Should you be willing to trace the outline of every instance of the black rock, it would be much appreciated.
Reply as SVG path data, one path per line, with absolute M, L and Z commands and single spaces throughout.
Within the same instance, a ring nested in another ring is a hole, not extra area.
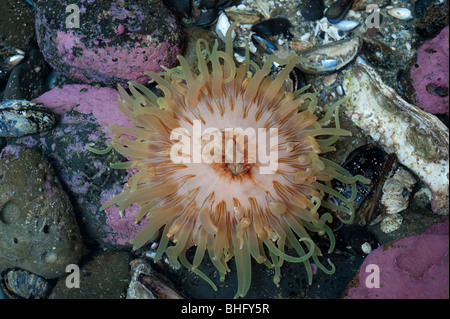
M 414 4 L 414 14 L 416 18 L 420 18 L 424 13 L 427 9 L 427 8 L 433 4 L 434 0 L 416 0 Z
M 415 27 L 417 34 L 426 39 L 434 37 L 439 34 L 442 29 L 449 24 L 449 18 L 448 14 L 449 10 L 449 0 L 445 0 L 444 3 L 434 4 L 428 7 L 420 18 Z

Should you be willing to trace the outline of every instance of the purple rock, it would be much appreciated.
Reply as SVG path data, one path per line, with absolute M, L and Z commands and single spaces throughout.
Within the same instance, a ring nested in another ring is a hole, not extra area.
M 357 276 L 350 284 L 345 294 L 344 299 L 449 299 L 449 225 L 448 221 L 432 226 L 424 234 L 403 238 L 378 248 L 368 255 L 363 263 Z M 379 270 L 379 288 L 375 278 Z
M 449 114 L 449 97 L 448 93 L 449 85 L 449 25 L 440 31 L 440 34 L 430 41 L 422 45 L 417 52 L 417 63 L 411 67 L 410 74 L 413 86 L 416 92 L 416 104 L 428 112 L 435 114 Z
M 127 243 L 145 226 L 146 220 L 136 224 L 134 219 L 140 207 L 133 205 L 121 213 L 115 205 L 103 211 L 99 210 L 100 206 L 122 190 L 123 184 L 128 178 L 128 171 L 109 168 L 109 163 L 124 161 L 123 157 L 113 151 L 105 155 L 98 155 L 86 150 L 86 144 L 95 143 L 95 148 L 105 148 L 109 143 L 111 137 L 105 127 L 117 123 L 121 125 L 131 125 L 129 119 L 118 109 L 117 102 L 119 95 L 117 90 L 107 87 L 96 88 L 88 85 L 65 85 L 64 87 L 50 90 L 33 101 L 43 103 L 60 117 L 55 128 L 40 134 L 35 134 L 15 139 L 13 143 L 37 149 L 49 159 L 71 200 L 84 237 L 104 247 L 119 249 L 130 247 Z
M 162 66 L 170 68 L 178 63 L 176 57 L 181 53 L 182 41 L 182 36 L 178 25 L 170 11 L 158 0 L 108 1 L 93 0 L 83 1 L 37 0 L 36 25 L 38 43 L 48 63 L 64 75 L 72 79 L 86 83 L 97 82 L 107 86 L 115 86 L 119 83 L 125 84 L 130 80 L 145 84 L 149 77 L 143 73 L 147 71 L 163 72 Z M 79 15 L 72 9 L 66 11 L 67 5 L 78 5 Z M 71 23 L 79 16 L 79 27 Z

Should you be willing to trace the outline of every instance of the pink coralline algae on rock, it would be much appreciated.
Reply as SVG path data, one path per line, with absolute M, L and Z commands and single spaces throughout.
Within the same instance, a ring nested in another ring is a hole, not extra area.
M 47 92 L 33 101 L 43 103 L 60 117 L 56 128 L 42 138 L 41 142 L 44 146 L 44 152 L 48 151 L 50 158 L 54 159 L 63 181 L 72 197 L 77 204 L 83 221 L 83 225 L 90 237 L 100 244 L 119 249 L 124 247 L 145 225 L 146 221 L 135 224 L 135 218 L 139 210 L 138 205 L 132 205 L 122 212 L 116 206 L 112 206 L 104 211 L 100 211 L 99 207 L 121 191 L 128 177 L 127 172 L 110 168 L 107 163 L 120 161 L 117 154 L 98 155 L 86 150 L 86 144 L 95 143 L 97 148 L 105 148 L 111 137 L 106 127 L 115 124 L 124 126 L 131 125 L 130 120 L 118 109 L 117 102 L 120 93 L 113 88 L 107 87 L 96 88 L 92 86 L 75 84 L 56 88 Z M 27 141 L 33 146 L 36 141 Z M 26 143 L 26 139 L 22 139 L 22 143 Z
M 361 267 L 357 278 L 353 280 L 345 294 L 344 299 L 449 299 L 449 225 L 448 221 L 432 226 L 423 234 L 404 238 L 385 245 L 378 248 L 368 255 Z
M 144 84 L 150 79 L 143 72 L 148 71 L 162 72 L 161 66 L 169 68 L 175 66 L 178 62 L 176 57 L 181 53 L 182 43 L 182 35 L 179 27 L 173 15 L 159 0 L 135 0 L 129 1 L 121 0 L 111 1 L 89 0 L 70 1 L 50 0 L 37 0 L 36 25 L 38 43 L 43 54 L 48 63 L 64 75 L 74 80 L 86 83 L 99 83 L 103 85 L 115 87 L 119 83 L 125 85 L 129 81 L 135 81 Z M 66 13 L 67 6 L 76 4 L 80 12 L 70 10 Z M 79 22 L 79 27 L 70 25 L 76 18 Z
M 119 125 L 131 126 L 131 122 L 119 109 L 117 105 L 117 100 L 120 95 L 118 91 L 112 88 L 106 87 L 97 88 L 87 85 L 71 84 L 73 85 L 66 85 L 61 88 L 56 88 L 45 93 L 33 101 L 41 104 L 42 103 L 47 107 L 51 108 L 54 113 L 59 115 L 63 115 L 69 111 L 72 110 L 85 114 L 92 114 L 103 127 L 117 123 Z
M 427 112 L 435 114 L 449 114 L 449 97 L 448 93 L 449 85 L 449 25 L 442 30 L 438 36 L 421 46 L 417 53 L 417 63 L 411 67 L 410 74 L 413 86 L 416 92 L 416 104 Z

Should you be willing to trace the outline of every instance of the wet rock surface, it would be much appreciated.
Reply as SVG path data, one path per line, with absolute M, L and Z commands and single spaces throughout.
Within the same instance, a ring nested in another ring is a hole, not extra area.
M 2 150 L 0 157 L 0 172 L 1 176 L 0 193 L 0 268 L 22 268 L 46 278 L 54 278 L 63 275 L 67 264 L 77 263 L 83 252 L 83 246 L 80 234 L 69 199 L 59 183 L 48 161 L 37 152 L 26 148 L 15 146 L 8 146 Z
M 441 2 L 436 2 L 428 1 L 416 1 L 416 8 L 418 3 L 425 3 L 420 10 L 422 14 L 421 15 L 415 26 L 415 30 L 421 37 L 426 38 L 430 38 L 436 36 L 444 27 L 449 25 L 449 18 L 448 14 L 449 10 L 449 0 L 445 0 Z
M 332 254 L 325 254 L 320 260 L 325 266 L 329 257 L 336 267 L 336 272 L 331 276 L 317 270 L 316 266 L 312 264 L 314 276 L 312 285 L 308 285 L 308 279 L 303 264 L 293 263 L 283 263 L 282 276 L 278 287 L 273 281 L 274 271 L 261 264 L 252 263 L 252 280 L 250 290 L 243 299 L 271 299 L 275 298 L 288 299 L 335 299 L 339 297 L 364 260 L 363 256 L 345 248 L 345 246 L 338 246 Z M 214 291 L 209 284 L 196 275 L 191 273 L 186 268 L 175 269 L 163 259 L 151 264 L 154 271 L 162 274 L 174 283 L 176 289 L 184 296 L 189 299 L 228 299 L 233 298 L 237 284 L 236 268 L 233 261 L 229 263 L 230 272 L 222 283 L 219 279 L 219 275 L 206 254 L 204 260 L 198 269 L 208 275 L 217 286 L 218 290 Z M 319 238 L 315 238 L 320 248 L 326 251 L 329 247 L 322 247 Z M 188 258 L 193 258 L 195 248 L 187 253 Z M 289 249 L 285 252 L 292 255 L 296 254 Z
M 34 14 L 31 7 L 24 2 L 26 1 L 16 0 L 0 1 L 0 12 L 3 12 L 0 16 L 0 45 L 16 48 L 26 52 L 37 46 L 36 41 L 34 25 Z
M 68 288 L 66 284 L 66 280 L 71 281 L 72 279 L 66 276 L 59 279 L 50 296 L 50 299 L 121 299 L 125 297 L 127 288 L 129 281 L 129 263 L 132 255 L 127 252 L 98 252 L 86 257 L 79 266 L 79 287 L 72 287 Z

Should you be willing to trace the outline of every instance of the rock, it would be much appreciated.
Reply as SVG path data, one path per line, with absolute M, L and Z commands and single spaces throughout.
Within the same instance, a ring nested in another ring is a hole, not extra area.
M 3 12 L 0 16 L 0 45 L 16 48 L 26 52 L 37 46 L 36 41 L 34 25 L 34 15 L 32 9 L 24 1 L 18 0 L 9 0 L 7 1 L 0 1 L 0 12 Z
M 449 293 L 449 226 L 448 221 L 432 226 L 423 234 L 404 238 L 379 247 L 367 256 L 359 271 L 342 296 L 346 299 L 449 299 Z M 371 279 L 375 276 L 374 265 L 379 271 L 379 288 L 375 287 L 369 288 L 376 282 Z
M 3 100 L 18 99 L 30 100 L 35 98 L 44 93 L 45 87 L 45 78 L 50 71 L 50 68 L 44 59 L 42 54 L 38 49 L 34 49 L 28 52 L 27 52 L 25 60 L 23 61 L 11 71 L 5 89 L 1 97 Z
M 49 91 L 55 88 L 60 88 L 65 85 L 68 84 L 77 84 L 77 83 L 70 79 L 64 76 L 59 72 L 55 70 L 54 69 L 47 77 L 45 83 L 45 91 Z
M 13 268 L 21 268 L 46 278 L 53 278 L 58 277 L 65 273 L 66 265 L 78 262 L 81 256 L 83 248 L 80 234 L 69 199 L 63 190 L 47 160 L 37 152 L 23 147 L 13 146 L 6 146 L 0 154 L 0 269 Z
M 128 80 L 145 83 L 149 80 L 149 76 L 144 75 L 144 71 L 162 72 L 161 66 L 171 68 L 178 62 L 176 56 L 181 53 L 182 37 L 179 27 L 173 16 L 164 6 L 161 1 L 156 0 L 110 1 L 79 1 L 37 0 L 36 21 L 37 41 L 48 63 L 64 75 L 73 79 L 87 83 L 97 82 L 107 86 L 116 86 L 118 82 L 125 84 Z M 66 27 L 66 20 L 69 15 L 66 11 L 67 3 L 79 5 L 79 27 Z
M 416 24 L 415 27 L 417 34 L 424 38 L 430 38 L 434 37 L 440 33 L 443 28 L 449 25 L 449 18 L 448 14 L 449 10 L 449 0 L 444 0 L 443 2 L 439 1 L 432 4 L 428 3 L 426 8 L 425 5 L 421 10 L 425 10 Z M 416 5 L 419 2 L 423 3 L 427 2 L 426 0 L 424 1 L 416 1 Z
M 129 279 L 129 263 L 131 259 L 131 254 L 127 252 L 97 252 L 80 266 L 79 288 L 68 288 L 66 284 L 66 279 L 71 280 L 71 278 L 64 277 L 59 279 L 50 296 L 50 299 L 114 299 L 125 298 Z
M 433 4 L 434 0 L 416 0 L 414 3 L 414 14 L 416 18 L 420 18 L 424 13 L 427 9 L 427 8 Z
M 437 88 L 441 87 L 449 89 L 449 27 L 447 26 L 440 32 L 438 36 L 421 46 L 417 52 L 417 62 L 410 68 L 410 73 L 412 84 L 416 91 L 416 97 L 417 105 L 430 113 L 437 114 L 449 114 L 449 95 L 441 96 L 435 89 L 430 93 L 427 89 L 430 85 Z
M 37 134 L 9 141 L 19 145 L 36 148 L 51 160 L 60 179 L 72 201 L 76 213 L 80 218 L 80 227 L 84 236 L 102 247 L 124 249 L 127 244 L 144 225 L 135 223 L 135 217 L 139 209 L 135 204 L 121 213 L 115 205 L 103 211 L 99 210 L 100 206 L 122 190 L 123 184 L 127 177 L 127 171 L 110 168 L 109 164 L 121 161 L 125 159 L 113 151 L 103 156 L 93 153 L 86 148 L 87 144 L 94 143 L 94 148 L 103 149 L 109 144 L 111 137 L 104 127 L 113 124 L 126 125 L 130 122 L 120 111 L 117 106 L 118 92 L 111 88 L 97 88 L 87 85 L 66 85 L 61 88 L 54 89 L 37 98 L 35 102 L 43 103 L 60 117 L 56 127 L 42 136 Z

